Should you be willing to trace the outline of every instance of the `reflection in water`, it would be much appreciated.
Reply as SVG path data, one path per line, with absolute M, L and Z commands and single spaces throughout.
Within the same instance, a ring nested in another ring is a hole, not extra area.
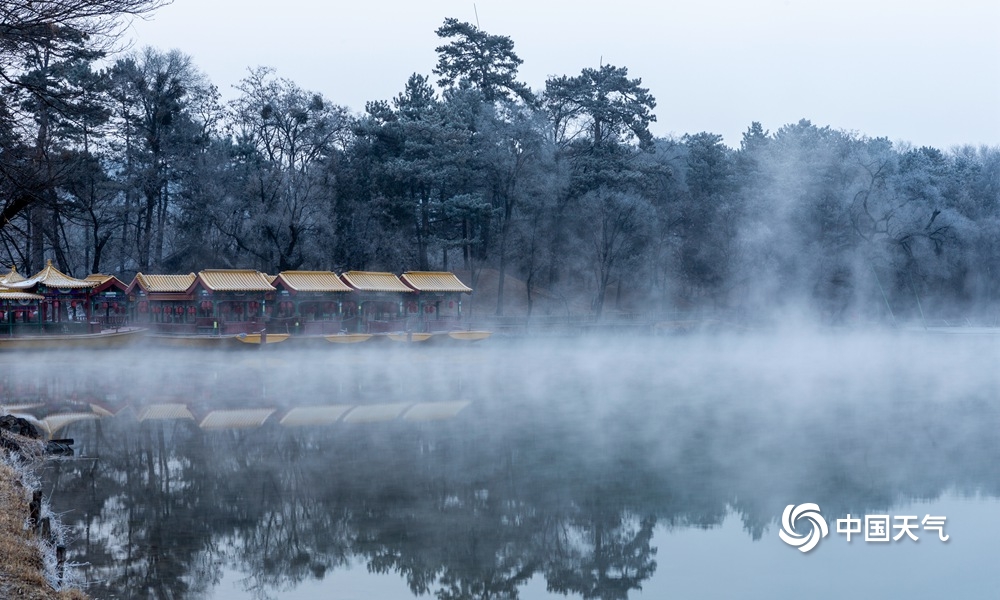
M 53 503 L 80 535 L 72 553 L 100 598 L 207 598 L 228 569 L 251 574 L 242 583 L 259 597 L 276 596 L 304 581 L 361 564 L 371 572 L 399 574 L 414 593 L 442 598 L 516 598 L 530 578 L 543 577 L 549 592 L 588 598 L 625 598 L 653 577 L 670 578 L 670 563 L 654 547 L 653 530 L 716 527 L 735 510 L 753 540 L 771 530 L 786 503 L 818 502 L 826 514 L 865 514 L 915 499 L 933 499 L 948 491 L 996 497 L 1000 480 L 995 342 L 991 339 L 892 338 L 856 340 L 836 337 L 803 341 L 748 338 L 640 340 L 624 346 L 501 343 L 466 353 L 424 348 L 419 352 L 311 354 L 292 358 L 232 355 L 163 355 L 152 369 L 145 358 L 108 355 L 112 368 L 19 365 L 3 380 L 6 402 L 46 423 L 60 413 L 114 415 L 66 424 L 57 434 L 75 439 L 80 459 L 54 463 L 47 476 Z

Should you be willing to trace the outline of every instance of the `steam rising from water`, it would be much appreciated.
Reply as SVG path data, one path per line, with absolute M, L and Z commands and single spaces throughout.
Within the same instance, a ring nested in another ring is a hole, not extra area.
M 656 572 L 649 540 L 653 524 L 710 527 L 736 510 L 749 536 L 760 539 L 789 503 L 816 502 L 829 514 L 862 513 L 914 499 L 933 499 L 947 492 L 997 496 L 1000 458 L 997 359 L 999 339 L 993 337 L 811 332 L 798 334 L 495 340 L 465 348 L 352 348 L 308 352 L 102 354 L 100 365 L 50 355 L 44 364 L 6 356 L 5 397 L 45 399 L 53 412 L 95 403 L 116 416 L 69 425 L 65 430 L 83 454 L 102 456 L 96 472 L 69 462 L 54 480 L 55 500 L 70 509 L 78 499 L 57 492 L 82 485 L 99 492 L 77 517 L 114 526 L 140 512 L 151 527 L 165 519 L 184 536 L 182 563 L 224 543 L 248 571 L 262 573 L 265 587 L 344 567 L 354 559 L 403 576 L 417 593 L 423 579 L 517 585 L 519 568 L 545 576 L 554 591 L 574 580 L 566 569 L 596 552 L 598 531 L 611 532 L 646 552 L 629 588 Z M 197 425 L 211 411 L 273 408 L 262 427 L 205 431 Z M 90 576 L 118 582 L 121 558 L 100 563 L 99 553 L 124 541 L 112 534 L 76 557 L 96 564 Z M 351 407 L 332 421 L 293 427 L 280 421 L 293 408 Z M 185 404 L 193 418 L 139 421 L 143 407 L 166 403 Z M 407 420 L 406 415 L 417 406 L 441 420 Z M 501 555 L 523 566 L 498 573 L 493 566 Z M 283 524 L 276 541 L 260 544 L 277 517 Z M 350 420 L 351 409 L 385 417 Z M 144 529 L 136 544 L 159 543 Z M 475 566 L 459 561 L 477 555 Z

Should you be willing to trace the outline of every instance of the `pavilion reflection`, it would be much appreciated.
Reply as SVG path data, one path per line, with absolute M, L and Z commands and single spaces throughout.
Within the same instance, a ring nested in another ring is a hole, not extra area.
M 200 428 L 213 430 L 257 428 L 273 422 L 285 427 L 388 421 L 392 420 L 423 421 L 453 418 L 471 404 L 466 400 L 439 400 L 455 393 L 452 384 L 422 389 L 420 394 L 405 402 L 386 402 L 385 398 L 398 395 L 376 375 L 346 368 L 336 379 L 281 379 L 289 367 L 280 361 L 239 359 L 236 364 L 214 369 L 193 369 L 184 365 L 184 376 L 152 370 L 136 373 L 126 379 L 95 378 L 70 365 L 29 367 L 0 374 L 0 414 L 11 414 L 27 419 L 47 438 L 58 438 L 71 425 L 85 421 L 107 418 L 139 421 L 192 421 Z
M 401 577 L 415 595 L 433 594 L 440 598 L 517 598 L 528 581 L 542 577 L 549 592 L 587 598 L 627 598 L 653 577 L 670 577 L 671 557 L 658 555 L 654 537 L 679 528 L 719 527 L 728 515 L 738 514 L 749 537 L 758 539 L 771 529 L 785 504 L 814 501 L 832 514 L 871 514 L 911 500 L 936 498 L 945 493 L 1000 496 L 999 408 L 984 395 L 969 395 L 945 402 L 903 378 L 898 396 L 847 398 L 837 389 L 805 406 L 782 398 L 776 387 L 762 390 L 750 374 L 719 390 L 670 387 L 651 377 L 611 390 L 580 370 L 554 370 L 544 379 L 518 377 L 517 364 L 481 370 L 466 378 L 422 355 L 413 365 L 393 363 L 391 378 L 382 360 L 328 365 L 241 365 L 193 370 L 182 380 L 155 373 L 90 386 L 44 380 L 32 389 L 24 371 L 0 381 L 25 393 L 8 396 L 40 421 L 94 415 L 58 425 L 59 434 L 74 437 L 79 454 L 98 460 L 54 462 L 46 477 L 53 504 L 79 534 L 69 559 L 82 564 L 94 597 L 201 598 L 230 570 L 248 574 L 242 586 L 263 598 L 338 570 L 360 569 Z M 323 370 L 322 378 L 301 375 Z

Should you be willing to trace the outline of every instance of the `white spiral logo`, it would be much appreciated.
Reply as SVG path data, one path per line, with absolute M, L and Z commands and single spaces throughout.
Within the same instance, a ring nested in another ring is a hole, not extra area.
M 804 554 L 815 548 L 821 538 L 828 536 L 828 525 L 823 517 L 817 504 L 812 503 L 797 505 L 789 505 L 784 509 L 782 517 L 782 526 L 778 536 L 786 543 L 797 548 Z M 800 518 L 806 519 L 811 522 L 810 532 L 806 535 L 800 534 L 796 532 L 794 525 Z

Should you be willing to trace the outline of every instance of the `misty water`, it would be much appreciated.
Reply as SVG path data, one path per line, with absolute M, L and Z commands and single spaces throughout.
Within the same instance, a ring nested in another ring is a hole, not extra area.
M 798 332 L 776 334 L 492 340 L 463 347 L 335 347 L 296 353 L 274 349 L 233 353 L 133 352 L 1 357 L 5 404 L 48 425 L 56 438 L 74 438 L 75 457 L 49 463 L 44 473 L 46 493 L 75 538 L 68 555 L 93 598 L 257 599 L 262 598 L 621 598 L 924 597 L 992 598 L 996 595 L 995 549 L 1000 539 L 1000 371 L 1000 336 L 891 333 Z M 916 543 L 907 537 L 881 544 L 837 533 L 836 520 L 847 515 L 917 516 Z M 806 554 L 778 539 L 784 507 L 816 502 L 829 525 L 829 535 Z M 927 515 L 945 517 L 946 542 L 918 522 Z

